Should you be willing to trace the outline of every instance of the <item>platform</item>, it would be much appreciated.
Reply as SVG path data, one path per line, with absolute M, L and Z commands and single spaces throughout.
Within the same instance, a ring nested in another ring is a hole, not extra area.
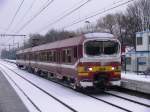
M 125 72 L 127 73 L 123 72 L 122 75 L 121 86 L 124 88 L 136 91 L 145 93 L 150 94 L 150 76 L 146 75 L 139 74 L 131 72 Z
M 15 91 L 9 83 L 5 77 L 0 70 L 0 112 L 29 112 L 19 97 Z

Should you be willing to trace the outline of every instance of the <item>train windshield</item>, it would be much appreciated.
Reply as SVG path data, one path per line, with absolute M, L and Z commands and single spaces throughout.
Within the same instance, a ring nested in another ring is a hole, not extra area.
M 85 53 L 90 56 L 94 56 L 105 55 L 112 55 L 117 54 L 119 49 L 119 45 L 118 42 L 114 41 L 97 41 L 93 40 L 95 41 L 90 41 L 86 42 L 84 46 L 85 46 Z

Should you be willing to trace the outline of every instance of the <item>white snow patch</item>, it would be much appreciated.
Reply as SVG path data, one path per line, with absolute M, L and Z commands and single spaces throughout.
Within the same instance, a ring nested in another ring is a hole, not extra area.
M 112 95 L 106 95 L 108 96 L 104 95 L 104 96 L 97 95 L 96 97 L 104 100 L 112 103 L 119 106 L 132 111 L 133 112 L 149 112 L 150 110 L 150 108 L 146 107 L 143 106 L 129 101 L 116 97 L 110 96 Z
M 122 97 L 130 99 L 134 101 L 140 102 L 144 104 L 150 104 L 150 100 L 143 98 L 131 95 L 119 92 L 115 91 L 108 91 L 108 93 L 114 94 Z
M 26 97 L 16 86 L 8 77 L 9 76 L 6 76 L 4 71 L 0 68 L 0 70 L 4 75 L 8 81 L 14 89 L 22 101 L 25 105 L 29 111 L 30 112 L 39 112 L 33 105 Z
M 122 72 L 121 74 L 121 78 L 124 79 L 128 79 L 138 81 L 150 83 L 150 76 L 148 76 L 140 74 L 138 75 L 137 73 L 129 72 L 124 73 L 126 72 Z

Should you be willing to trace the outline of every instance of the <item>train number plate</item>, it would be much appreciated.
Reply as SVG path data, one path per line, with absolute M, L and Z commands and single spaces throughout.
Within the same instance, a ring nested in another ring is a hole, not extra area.
M 104 67 L 100 67 L 99 70 L 101 71 L 105 71 L 107 69 Z

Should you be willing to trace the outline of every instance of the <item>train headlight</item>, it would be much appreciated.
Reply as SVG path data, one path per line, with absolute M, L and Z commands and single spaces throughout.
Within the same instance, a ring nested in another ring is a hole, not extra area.
M 87 69 L 90 71 L 94 70 L 90 67 Z
M 115 67 L 112 67 L 112 70 L 115 70 Z
M 92 67 L 84 66 L 78 66 L 77 70 L 79 71 L 77 72 L 92 72 L 93 70 L 93 68 Z

